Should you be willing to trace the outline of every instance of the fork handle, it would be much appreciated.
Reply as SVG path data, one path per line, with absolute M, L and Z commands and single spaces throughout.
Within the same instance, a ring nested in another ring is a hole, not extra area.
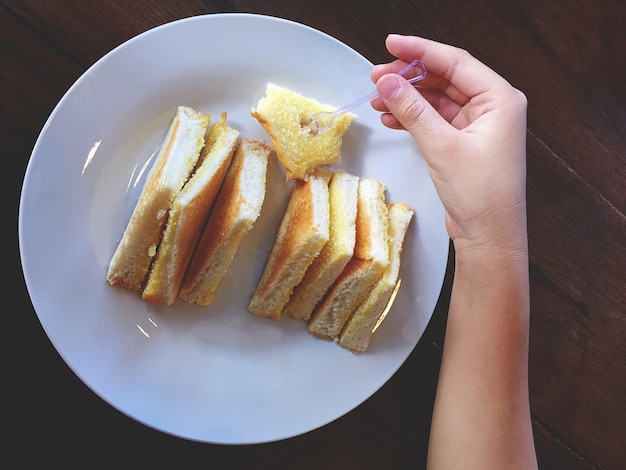
M 346 113 L 357 107 L 378 97 L 379 96 L 375 88 L 374 90 L 335 110 L 333 113 L 336 116 Z M 423 79 L 426 75 L 426 70 L 422 62 L 418 60 L 415 60 L 408 65 L 397 74 L 402 75 L 413 68 L 419 66 L 422 72 L 421 74 L 408 80 L 411 84 Z

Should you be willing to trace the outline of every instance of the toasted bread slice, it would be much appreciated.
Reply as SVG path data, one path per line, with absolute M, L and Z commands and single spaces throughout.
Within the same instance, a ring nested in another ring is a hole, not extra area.
M 221 120 L 211 126 L 195 172 L 174 200 L 168 218 L 163 237 L 148 276 L 148 280 L 142 294 L 143 300 L 170 305 L 174 303 L 192 255 L 231 162 L 239 139 L 240 132 L 226 124 L 226 113 L 222 113 Z
M 191 108 L 179 106 L 143 188 L 130 220 L 110 262 L 107 274 L 107 281 L 113 285 L 117 285 L 133 290 L 141 290 L 164 230 L 169 210 L 174 199 L 180 191 L 196 165 L 205 142 L 205 137 L 210 120 L 210 115 L 197 112 Z
M 348 349 L 354 353 L 360 353 L 367 350 L 375 326 L 388 305 L 391 299 L 399 279 L 400 266 L 405 237 L 415 211 L 410 207 L 402 203 L 392 203 L 388 205 L 389 219 L 389 234 L 390 262 L 383 275 L 361 304 L 356 309 L 348 319 L 339 337 L 339 344 L 343 347 Z
M 382 275 L 389 263 L 388 224 L 388 210 L 385 200 L 385 189 L 381 182 L 366 178 L 360 180 L 359 184 L 356 226 L 356 241 L 354 255 L 324 298 L 316 307 L 307 325 L 307 330 L 314 335 L 327 339 L 337 339 L 347 319 L 352 312 L 365 298 L 368 292 Z
M 188 302 L 206 306 L 212 303 L 224 276 L 232 262 L 242 241 L 259 217 L 265 196 L 267 167 L 271 148 L 263 143 L 250 139 L 242 138 L 209 217 L 178 294 L 180 298 Z
M 340 159 L 340 150 L 343 136 L 356 116 L 349 112 L 336 118 L 328 130 L 319 134 L 313 133 L 310 128 L 303 124 L 309 116 L 321 111 L 334 111 L 334 107 L 303 96 L 295 91 L 270 83 L 266 87 L 265 96 L 261 98 L 256 107 L 251 110 L 251 114 L 262 126 L 269 135 L 277 155 L 286 172 L 287 179 L 304 179 L 316 167 L 323 164 L 337 163 Z
M 307 270 L 301 282 L 296 286 L 290 299 L 284 309 L 284 313 L 295 319 L 308 321 L 314 309 L 353 256 L 356 239 L 356 220 L 359 178 L 344 171 L 339 170 L 332 175 L 329 187 L 330 207 L 330 235 L 329 240 Z
M 276 319 L 280 318 L 283 308 L 287 303 L 295 286 L 300 282 L 307 269 L 329 239 L 329 224 L 330 214 L 328 185 L 331 173 L 323 168 L 311 174 L 308 180 L 296 180 L 293 185 L 291 194 L 279 226 L 274 244 L 248 307 L 249 311 L 258 316 Z

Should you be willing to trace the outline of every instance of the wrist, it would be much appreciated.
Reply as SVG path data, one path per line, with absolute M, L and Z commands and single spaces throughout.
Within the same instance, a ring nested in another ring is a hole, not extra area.
M 466 271 L 469 276 L 483 276 L 490 272 L 495 273 L 499 276 L 506 276 L 505 272 L 514 272 L 528 274 L 528 245 L 525 231 L 503 241 L 492 240 L 481 243 L 461 239 L 453 240 L 455 259 L 455 271 L 459 274 Z
M 470 261 L 477 262 L 488 260 L 521 260 L 527 263 L 528 253 L 527 226 L 525 204 L 520 204 L 505 211 L 500 211 L 473 223 L 466 221 L 462 224 L 456 223 L 449 217 L 447 221 L 448 231 L 452 240 L 457 258 Z
M 528 265 L 528 246 L 526 217 L 516 217 L 505 223 L 502 219 L 496 229 L 485 230 L 480 233 L 474 233 L 472 237 L 457 236 L 452 238 L 456 259 L 464 263 L 498 265 L 503 263 L 507 264 L 519 262 Z

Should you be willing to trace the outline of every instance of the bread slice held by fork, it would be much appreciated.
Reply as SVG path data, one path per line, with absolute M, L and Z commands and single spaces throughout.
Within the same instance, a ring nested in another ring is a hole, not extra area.
M 321 112 L 333 111 L 335 107 L 304 96 L 290 89 L 269 83 L 266 88 L 265 94 L 259 101 L 256 107 L 251 110 L 251 115 L 258 121 L 268 134 L 271 140 L 277 156 L 285 170 L 287 179 L 306 179 L 308 174 L 319 165 L 337 163 L 340 159 L 340 152 L 343 136 L 356 116 L 352 113 L 345 113 L 335 119 L 329 129 L 320 134 L 313 132 L 306 122 L 312 115 Z

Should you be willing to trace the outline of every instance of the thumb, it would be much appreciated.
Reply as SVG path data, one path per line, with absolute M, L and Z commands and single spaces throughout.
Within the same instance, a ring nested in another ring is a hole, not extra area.
M 425 155 L 441 153 L 450 136 L 450 127 L 448 123 L 432 106 L 415 87 L 402 77 L 396 74 L 388 74 L 380 78 L 376 85 L 378 93 L 390 112 L 413 137 L 419 147 Z

